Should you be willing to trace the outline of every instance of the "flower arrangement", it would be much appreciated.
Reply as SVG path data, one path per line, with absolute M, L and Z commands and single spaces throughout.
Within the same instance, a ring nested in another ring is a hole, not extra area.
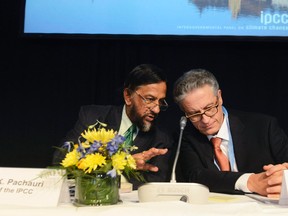
M 128 146 L 125 142 L 125 138 L 112 129 L 109 130 L 105 128 L 107 125 L 98 121 L 95 124 L 90 126 L 81 135 L 78 140 L 78 145 L 67 141 L 64 145 L 64 148 L 68 150 L 60 165 L 66 169 L 67 174 L 71 174 L 76 177 L 78 176 L 89 175 L 100 172 L 105 173 L 113 178 L 120 175 L 125 172 L 129 178 L 132 173 L 137 179 L 144 181 L 144 179 L 136 169 L 136 163 L 130 152 L 138 148 L 134 146 Z M 96 129 L 97 124 L 99 127 Z

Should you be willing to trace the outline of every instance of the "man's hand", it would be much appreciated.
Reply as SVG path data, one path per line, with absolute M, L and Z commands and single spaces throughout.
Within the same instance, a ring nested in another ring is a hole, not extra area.
M 268 186 L 268 177 L 265 172 L 260 172 L 262 173 L 252 174 L 248 179 L 247 186 L 250 191 L 253 192 L 257 193 L 264 196 L 267 196 L 267 192 L 266 189 Z
M 148 161 L 152 158 L 159 155 L 163 155 L 167 153 L 168 151 L 168 149 L 158 149 L 153 147 L 146 151 L 144 151 L 141 153 L 139 153 L 132 155 L 136 162 L 137 169 L 139 170 L 156 172 L 158 171 L 158 167 L 148 163 L 146 162 Z
M 248 182 L 248 189 L 251 191 L 270 198 L 278 198 L 280 195 L 282 182 L 283 170 L 288 169 L 288 163 L 282 163 L 284 164 L 271 165 L 271 164 L 263 166 L 263 170 L 265 171 L 257 174 L 253 174 L 249 177 Z
M 272 164 L 266 165 L 263 168 L 266 174 L 269 178 L 268 182 L 268 186 L 266 190 L 267 192 L 267 197 L 276 197 L 278 198 L 280 196 L 282 183 L 283 174 L 283 170 L 287 169 L 288 167 L 288 163 L 282 163 L 284 164 L 270 165 Z

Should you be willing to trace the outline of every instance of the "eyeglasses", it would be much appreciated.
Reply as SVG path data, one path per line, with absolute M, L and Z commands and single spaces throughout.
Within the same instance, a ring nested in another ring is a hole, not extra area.
M 191 115 L 187 115 L 186 113 L 186 118 L 188 119 L 192 122 L 197 122 L 201 120 L 203 115 L 205 115 L 209 117 L 211 117 L 215 115 L 218 111 L 218 106 L 219 106 L 218 102 L 218 98 L 217 96 L 217 100 L 216 104 L 211 107 L 207 108 L 207 109 L 200 113 L 196 113 Z
M 150 109 L 151 110 L 155 108 L 157 106 L 159 106 L 160 111 L 166 111 L 168 107 L 168 103 L 164 100 L 166 99 L 161 99 L 160 98 L 159 103 L 154 102 L 158 99 L 157 98 L 149 97 L 151 98 L 146 98 L 140 94 L 136 91 L 135 92 L 143 101 L 146 105 L 146 107 Z

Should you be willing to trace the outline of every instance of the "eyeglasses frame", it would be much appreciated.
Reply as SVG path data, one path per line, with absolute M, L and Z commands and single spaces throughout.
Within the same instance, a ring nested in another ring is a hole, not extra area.
M 164 98 L 163 101 L 164 104 L 161 105 L 154 102 L 152 100 L 150 103 L 148 99 L 147 99 L 135 90 L 134 92 L 140 97 L 149 109 L 154 109 L 157 105 L 161 111 L 165 111 L 167 110 L 169 105 L 168 104 Z M 149 105 L 152 105 L 150 104 L 154 104 L 154 106 L 149 107 Z
M 185 117 L 191 121 L 192 122 L 198 122 L 202 119 L 203 115 L 205 115 L 209 117 L 213 117 L 214 115 L 218 113 L 219 99 L 218 95 L 217 97 L 217 101 L 216 104 L 206 109 L 200 113 L 196 113 L 191 115 L 187 115 L 185 112 Z M 215 108 L 216 108 L 216 112 L 212 115 L 207 115 L 206 112 L 214 108 Z M 195 121 L 191 120 L 191 117 L 196 116 L 199 115 L 201 116 L 199 120 Z

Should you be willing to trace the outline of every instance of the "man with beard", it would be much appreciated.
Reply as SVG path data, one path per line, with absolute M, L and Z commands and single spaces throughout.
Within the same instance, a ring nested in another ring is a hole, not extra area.
M 79 118 L 74 127 L 67 135 L 62 143 L 66 141 L 77 143 L 79 135 L 90 125 L 94 124 L 98 121 L 107 124 L 107 129 L 112 129 L 123 135 L 133 124 L 135 129 L 133 136 L 133 145 L 139 148 L 132 152 L 137 165 L 137 169 L 141 171 L 143 176 L 147 182 L 157 182 L 168 181 L 170 177 L 170 164 L 171 150 L 173 143 L 173 139 L 168 134 L 161 131 L 154 120 L 162 110 L 166 110 L 169 106 L 165 100 L 167 88 L 166 78 L 161 69 L 153 65 L 146 64 L 142 64 L 133 69 L 129 74 L 124 84 L 123 96 L 125 104 L 120 106 L 108 105 L 104 106 L 100 105 L 96 105 L 82 106 L 79 114 Z M 128 178 L 128 181 L 133 184 L 133 189 L 137 189 L 143 183 L 132 177 Z M 54 164 L 60 163 L 64 156 L 58 151 L 56 151 L 53 160 Z

